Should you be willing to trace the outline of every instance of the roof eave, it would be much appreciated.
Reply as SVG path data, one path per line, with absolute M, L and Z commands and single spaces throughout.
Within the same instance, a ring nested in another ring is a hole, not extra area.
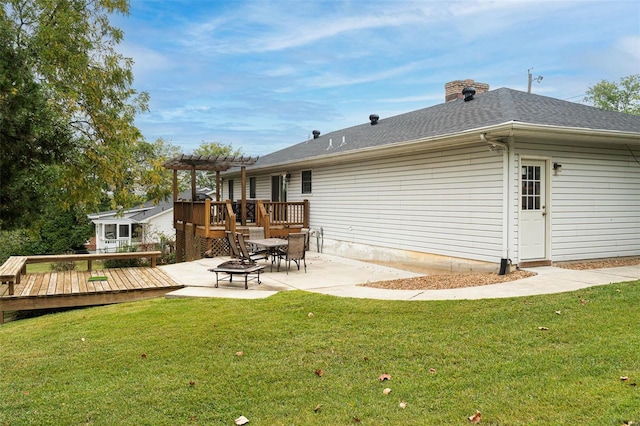
M 311 158 L 283 162 L 262 166 L 251 167 L 248 172 L 254 174 L 260 173 L 279 172 L 286 168 L 307 167 L 348 162 L 356 158 L 360 160 L 365 159 L 382 158 L 415 152 L 418 145 L 424 151 L 455 147 L 477 143 L 481 141 L 479 135 L 484 133 L 498 140 L 512 136 L 519 138 L 524 137 L 539 138 L 543 137 L 570 141 L 628 144 L 640 145 L 640 133 L 610 130 L 594 129 L 528 123 L 516 121 L 509 121 L 503 123 L 470 129 L 460 132 L 423 138 L 348 151 L 339 151 Z M 239 172 L 233 169 L 222 175 L 232 175 Z
M 634 132 L 600 129 L 595 129 L 538 124 L 525 123 L 521 122 L 513 122 L 512 127 L 514 136 L 519 137 L 552 137 L 558 140 L 567 140 L 585 142 L 592 142 L 640 145 L 640 132 Z

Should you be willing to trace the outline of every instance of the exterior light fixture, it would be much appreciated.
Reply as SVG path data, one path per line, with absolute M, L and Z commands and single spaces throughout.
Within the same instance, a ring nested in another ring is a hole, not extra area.
M 556 172 L 560 172 L 562 169 L 562 165 L 556 162 L 554 162 L 553 165 L 553 170 Z

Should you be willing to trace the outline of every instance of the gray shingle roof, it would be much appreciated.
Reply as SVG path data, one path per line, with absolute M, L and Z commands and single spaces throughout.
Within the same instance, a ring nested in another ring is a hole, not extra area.
M 151 200 L 146 202 L 143 204 L 135 206 L 129 209 L 125 209 L 124 213 L 136 212 L 129 216 L 129 218 L 136 222 L 142 222 L 158 215 L 167 210 L 173 209 L 173 199 L 170 197 L 155 203 L 157 202 Z M 123 212 L 120 210 L 110 210 L 87 215 L 91 219 L 111 219 L 119 217 Z M 191 199 L 191 189 L 188 189 L 179 194 L 178 199 Z M 204 188 L 197 188 L 197 193 L 213 194 L 214 191 L 206 187 Z
M 636 132 L 640 135 L 640 117 L 617 112 L 607 111 L 584 105 L 506 88 L 499 89 L 476 95 L 472 101 L 466 102 L 460 99 L 387 118 L 381 117 L 376 125 L 367 123 L 321 135 L 318 139 L 312 139 L 269 154 L 260 158 L 253 168 L 257 168 L 303 160 L 338 152 L 344 152 L 421 139 L 449 135 L 471 130 L 512 122 L 607 131 Z M 332 148 L 328 150 L 330 139 Z

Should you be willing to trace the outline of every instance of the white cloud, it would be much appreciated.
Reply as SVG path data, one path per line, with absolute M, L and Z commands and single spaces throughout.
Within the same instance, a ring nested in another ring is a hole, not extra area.
M 631 1 L 435 1 L 319 0 L 308 2 L 293 0 L 257 0 L 222 2 L 168 0 L 155 2 L 132 2 L 132 15 L 121 51 L 135 60 L 135 86 L 150 92 L 152 112 L 136 119 L 147 138 L 164 136 L 186 147 L 197 146 L 204 140 L 214 140 L 245 147 L 249 154 L 262 154 L 289 143 L 301 142 L 314 127 L 326 132 L 365 122 L 369 112 L 388 116 L 443 102 L 446 81 L 469 78 L 498 87 L 527 90 L 527 68 L 545 79 L 534 87 L 534 92 L 563 99 L 574 97 L 602 79 L 616 80 L 626 75 L 640 73 L 640 32 L 638 25 L 640 3 Z

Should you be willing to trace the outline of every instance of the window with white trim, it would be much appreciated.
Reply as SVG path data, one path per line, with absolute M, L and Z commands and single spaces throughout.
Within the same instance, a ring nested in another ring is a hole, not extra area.
M 310 170 L 305 170 L 301 172 L 301 183 L 302 181 L 301 192 L 303 194 L 308 194 L 312 193 L 312 171 Z

